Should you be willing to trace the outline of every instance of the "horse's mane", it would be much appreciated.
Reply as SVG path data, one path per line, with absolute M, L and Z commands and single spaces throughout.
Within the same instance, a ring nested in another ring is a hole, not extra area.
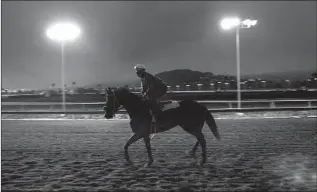
M 123 87 L 120 87 L 116 89 L 116 92 L 120 94 L 121 93 L 130 94 L 134 94 L 130 92 L 127 88 Z
M 125 88 L 117 88 L 119 89 L 115 90 L 116 95 L 122 99 L 120 102 L 123 104 L 126 110 L 133 111 L 137 110 L 139 114 L 143 113 L 140 111 L 144 111 L 144 113 L 148 112 L 148 110 L 147 106 L 142 98 L 138 95 L 134 93 L 130 92 L 131 91 Z M 130 115 L 132 115 L 131 113 Z
M 124 87 L 119 87 L 116 91 L 116 93 L 121 95 L 123 94 L 131 96 L 131 98 L 137 100 L 142 101 L 142 100 L 137 94 L 130 92 L 130 90 Z

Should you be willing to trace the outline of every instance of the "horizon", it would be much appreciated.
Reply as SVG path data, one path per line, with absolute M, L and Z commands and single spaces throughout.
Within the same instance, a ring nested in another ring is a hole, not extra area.
M 241 75 L 241 78 L 257 78 L 257 76 L 270 76 L 280 78 L 282 79 L 286 76 L 281 76 L 286 74 L 289 75 L 293 75 L 293 73 L 298 73 L 300 77 L 304 75 L 304 73 L 308 75 L 307 76 L 308 78 L 310 74 L 314 73 L 314 71 L 310 72 L 306 71 L 302 70 L 304 71 L 300 71 L 280 72 L 276 72 L 257 74 L 246 74 Z M 97 86 L 98 84 L 110 86 L 121 86 L 128 85 L 133 83 L 137 83 L 137 81 L 140 81 L 138 77 L 134 77 L 136 78 L 130 81 L 133 81 L 129 83 L 127 82 L 102 82 L 90 84 L 78 85 L 77 82 L 75 86 L 70 85 L 69 84 L 67 88 L 76 87 L 90 87 Z M 213 72 L 205 71 L 200 71 L 188 69 L 172 69 L 172 70 L 160 72 L 153 75 L 157 75 L 161 73 L 174 71 L 177 70 L 186 70 L 195 71 L 203 73 L 211 73 Z M 3 87 L 1 88 L 8 89 L 18 90 L 23 89 L 31 89 L 29 88 L 13 88 Z M 236 77 L 236 75 L 225 74 L 217 74 L 213 73 L 214 76 L 224 75 Z M 52 87 L 48 86 L 50 87 L 46 87 L 33 89 L 31 90 L 40 90 L 45 89 L 49 89 Z M 57 89 L 62 88 L 57 85 L 56 87 L 55 85 L 55 89 Z M 307 79 L 299 78 L 297 80 L 305 80 Z

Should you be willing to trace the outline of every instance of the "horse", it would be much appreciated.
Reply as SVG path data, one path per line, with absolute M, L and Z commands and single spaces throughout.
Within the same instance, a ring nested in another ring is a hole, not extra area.
M 196 137 L 197 140 L 189 154 L 191 157 L 195 158 L 195 153 L 199 144 L 202 149 L 202 158 L 200 162 L 201 167 L 206 161 L 206 141 L 202 132 L 203 124 L 206 123 L 216 138 L 220 141 L 220 135 L 215 120 L 206 107 L 193 100 L 188 100 L 178 101 L 178 106 L 176 107 L 165 110 L 155 115 L 155 124 L 153 124 L 153 119 L 149 107 L 139 95 L 135 94 L 124 88 L 113 90 L 110 88 L 106 88 L 106 102 L 103 108 L 105 112 L 105 119 L 111 119 L 120 109 L 125 108 L 130 118 L 130 126 L 134 134 L 127 141 L 124 146 L 125 151 L 124 156 L 127 162 L 131 164 L 128 152 L 128 147 L 139 139 L 143 138 L 147 151 L 149 161 L 146 163 L 144 167 L 148 167 L 153 163 L 153 159 L 151 150 L 150 137 L 151 134 L 163 132 L 171 129 L 177 126 L 179 126 L 188 133 Z M 156 126 L 156 129 L 151 129 L 152 125 Z

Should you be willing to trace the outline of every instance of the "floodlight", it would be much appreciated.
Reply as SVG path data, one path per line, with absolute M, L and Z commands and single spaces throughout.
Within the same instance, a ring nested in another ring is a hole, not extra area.
M 226 18 L 222 20 L 220 24 L 222 28 L 222 29 L 227 30 L 231 29 L 240 25 L 240 19 L 238 18 Z
M 253 20 L 247 19 L 243 21 L 242 22 L 243 27 L 248 28 L 249 28 L 256 25 L 257 24 L 257 20 Z
M 78 25 L 74 23 L 70 22 L 59 22 L 61 23 L 56 23 L 51 26 L 47 29 L 46 34 L 49 38 L 55 41 L 62 42 L 68 41 L 72 41 L 79 37 L 81 31 Z

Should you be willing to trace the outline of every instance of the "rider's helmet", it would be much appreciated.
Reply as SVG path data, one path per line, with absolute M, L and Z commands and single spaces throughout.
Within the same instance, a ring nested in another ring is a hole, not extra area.
M 144 65 L 140 64 L 136 64 L 138 65 L 135 65 L 134 69 L 136 73 L 139 77 L 143 78 L 145 74 L 145 70 L 146 70 Z
M 146 70 L 144 65 L 142 64 L 138 64 L 134 66 L 134 70 L 137 72 L 141 71 L 145 71 Z

